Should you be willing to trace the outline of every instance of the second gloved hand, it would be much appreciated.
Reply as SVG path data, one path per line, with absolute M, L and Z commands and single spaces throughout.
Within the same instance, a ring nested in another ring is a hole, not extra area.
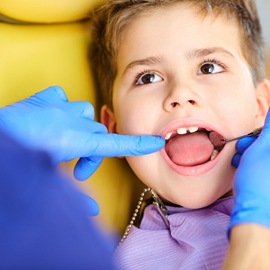
M 229 230 L 235 225 L 243 223 L 254 223 L 269 227 L 270 229 L 270 213 L 269 209 L 270 201 L 270 128 L 270 111 L 268 113 L 263 130 L 258 138 L 254 137 L 247 137 L 238 141 L 237 146 L 238 153 L 233 158 L 232 164 L 238 168 L 236 172 L 234 184 L 235 204 L 231 217 L 231 221 L 229 226 Z

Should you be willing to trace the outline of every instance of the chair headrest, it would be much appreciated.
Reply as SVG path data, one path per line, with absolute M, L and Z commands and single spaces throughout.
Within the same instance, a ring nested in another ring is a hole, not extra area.
M 87 17 L 87 16 L 92 9 L 103 2 L 103 0 L 40 0 L 1 0 L 0 11 L 1 16 L 1 20 L 5 20 L 9 22 L 44 23 L 55 23 L 72 22 L 81 20 Z

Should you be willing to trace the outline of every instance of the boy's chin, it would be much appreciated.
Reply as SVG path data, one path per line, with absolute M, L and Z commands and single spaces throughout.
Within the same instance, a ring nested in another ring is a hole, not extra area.
M 215 202 L 220 199 L 223 199 L 229 197 L 233 195 L 232 190 L 231 190 L 220 196 L 214 195 L 216 196 L 210 196 L 212 195 L 202 197 L 202 194 L 199 194 L 196 198 L 195 196 L 181 200 L 172 200 L 170 201 L 163 198 L 162 197 L 162 201 L 167 205 L 169 206 L 180 207 L 178 206 L 190 209 L 198 209 L 203 208 L 209 206 Z

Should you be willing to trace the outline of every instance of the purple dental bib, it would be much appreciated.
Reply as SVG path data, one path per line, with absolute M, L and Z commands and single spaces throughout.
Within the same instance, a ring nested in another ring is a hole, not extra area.
M 125 241 L 116 250 L 115 255 L 116 265 L 124 270 L 149 270 L 153 269 L 158 270 L 166 270 L 187 269 L 194 270 L 199 269 L 216 270 L 221 268 L 226 252 L 228 244 L 227 234 L 227 229 L 234 201 L 233 197 L 228 197 L 217 201 L 210 206 L 200 209 L 189 209 L 178 207 L 167 207 L 170 213 L 168 217 L 170 224 L 170 228 L 168 229 L 154 205 L 149 205 L 145 210 L 142 222 L 139 229 L 133 225 Z

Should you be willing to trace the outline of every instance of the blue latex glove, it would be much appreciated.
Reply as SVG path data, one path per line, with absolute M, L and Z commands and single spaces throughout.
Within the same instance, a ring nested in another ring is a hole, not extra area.
M 0 127 L 6 130 L 18 140 L 22 143 L 32 148 L 44 150 L 50 153 L 55 163 L 65 161 L 69 161 L 75 158 L 81 158 L 75 166 L 74 175 L 79 180 L 84 180 L 91 176 L 99 166 L 103 157 L 142 155 L 160 150 L 164 146 L 165 142 L 163 138 L 154 136 L 132 136 L 112 134 L 108 134 L 106 127 L 100 123 L 94 121 L 94 110 L 92 105 L 87 102 L 69 102 L 63 90 L 59 87 L 55 86 L 49 88 L 34 95 L 29 98 L 6 107 L 0 108 Z
M 40 92 L 26 99 L 6 107 L 0 108 L 0 128 L 5 130 L 16 139 L 26 146 L 35 149 L 44 150 L 50 154 L 55 164 L 64 161 L 69 161 L 75 158 L 80 158 L 75 167 L 74 172 L 75 177 L 79 180 L 84 180 L 92 175 L 102 162 L 103 157 L 142 155 L 157 151 L 163 147 L 165 143 L 164 139 L 160 137 L 150 136 L 128 136 L 113 134 L 108 134 L 106 127 L 100 123 L 94 121 L 94 110 L 92 105 L 87 102 L 69 102 L 63 90 L 59 87 L 55 86 Z M 99 211 L 98 205 L 93 199 L 83 195 L 89 206 L 89 215 L 96 215 Z
M 234 183 L 235 205 L 231 217 L 231 221 L 229 227 L 229 231 L 235 225 L 243 223 L 254 223 L 269 227 L 270 229 L 270 213 L 269 209 L 270 201 L 270 112 L 268 112 L 263 130 L 258 138 L 254 137 L 246 137 L 238 141 L 237 146 L 238 153 L 233 157 L 232 164 L 238 168 L 236 172 Z

